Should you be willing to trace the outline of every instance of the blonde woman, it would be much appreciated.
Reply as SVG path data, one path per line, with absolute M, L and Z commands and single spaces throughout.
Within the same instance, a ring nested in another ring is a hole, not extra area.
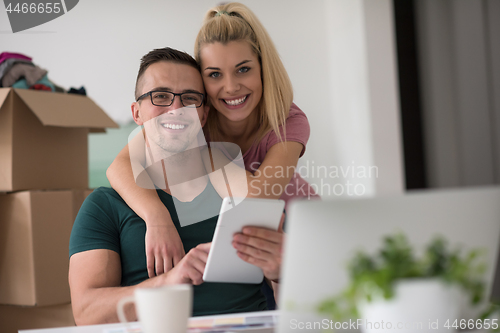
M 200 66 L 210 108 L 204 131 L 207 141 L 227 142 L 237 144 L 242 152 L 247 176 L 248 196 L 288 200 L 295 197 L 317 197 L 311 186 L 294 171 L 300 156 L 304 153 L 309 134 L 309 125 L 305 115 L 293 102 L 293 93 L 291 83 L 274 45 L 267 32 L 254 14 L 244 4 L 230 3 L 218 6 L 208 11 L 195 43 L 195 58 Z M 181 260 L 185 252 L 174 222 L 155 191 L 141 188 L 135 184 L 131 169 L 129 152 L 126 146 L 106 172 L 112 186 L 138 215 L 143 218 L 147 226 L 146 239 L 146 250 L 148 273 L 150 277 L 168 271 Z M 276 282 L 279 277 L 282 237 L 278 235 L 235 235 L 233 245 L 242 259 L 262 268 L 267 279 Z M 251 245 L 260 240 L 266 240 L 266 250 L 257 250 Z M 225 159 L 224 149 L 212 149 L 213 154 Z M 256 232 L 250 229 L 249 233 Z

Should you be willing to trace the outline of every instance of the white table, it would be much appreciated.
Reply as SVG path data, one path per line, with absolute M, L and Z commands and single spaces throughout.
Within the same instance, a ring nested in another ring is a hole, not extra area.
M 104 333 L 113 329 L 125 328 L 124 324 L 117 324 L 89 325 L 87 326 L 54 328 L 31 330 L 20 330 L 19 333 Z M 276 319 L 279 313 L 278 311 L 261 311 L 263 312 L 240 313 L 224 315 L 194 317 L 190 319 L 190 325 L 194 322 L 206 320 L 216 320 L 219 322 L 233 318 L 252 318 L 273 315 Z M 274 329 L 267 327 L 268 328 L 263 328 L 227 329 L 227 332 L 264 333 L 274 333 Z M 477 333 L 490 332 L 485 330 L 479 330 L 475 331 L 469 331 L 469 333 Z M 131 323 L 135 328 L 140 324 L 136 323 Z M 348 331 L 354 333 L 356 331 Z M 217 326 L 213 329 L 216 330 Z
M 113 329 L 125 328 L 124 324 L 119 323 L 117 324 L 89 325 L 86 326 L 53 328 L 46 329 L 26 330 L 20 330 L 19 333 L 103 333 Z M 262 312 L 239 313 L 223 315 L 194 317 L 190 319 L 190 324 L 202 321 L 210 320 L 214 320 L 214 322 L 220 322 L 235 319 L 239 319 L 243 318 L 248 321 L 252 318 L 260 317 L 273 316 L 276 318 L 278 311 L 260 311 Z M 273 333 L 275 329 L 267 327 L 263 327 L 259 328 L 232 329 L 228 328 L 228 332 L 262 333 Z M 140 324 L 136 323 L 131 323 L 135 328 Z M 213 327 L 214 330 L 219 328 Z
M 106 330 L 114 328 L 118 328 L 123 327 L 123 324 L 106 324 L 102 325 L 95 325 L 72 327 L 51 328 L 47 329 L 27 330 L 20 330 L 19 333 L 102 333 Z M 270 328 L 257 328 L 255 329 L 247 329 L 235 331 L 229 331 L 232 332 L 258 333 L 274 333 L 274 329 Z

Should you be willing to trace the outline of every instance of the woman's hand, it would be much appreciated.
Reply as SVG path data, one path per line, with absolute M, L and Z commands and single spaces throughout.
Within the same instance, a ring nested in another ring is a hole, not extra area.
M 237 251 L 238 256 L 245 261 L 262 269 L 265 277 L 274 282 L 279 282 L 282 259 L 282 251 L 284 239 L 284 235 L 282 227 L 284 219 L 284 213 L 278 231 L 260 227 L 254 227 L 248 226 L 243 228 L 242 233 L 238 233 L 234 235 L 232 245 Z
M 170 223 L 163 221 L 160 223 L 147 223 L 147 229 L 145 239 L 147 264 L 148 276 L 151 277 L 165 273 L 171 270 L 185 255 L 185 253 L 183 245 L 179 235 L 172 221 L 170 219 Z

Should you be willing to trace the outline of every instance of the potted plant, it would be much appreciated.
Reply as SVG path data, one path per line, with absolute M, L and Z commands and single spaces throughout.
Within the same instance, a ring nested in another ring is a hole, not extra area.
M 416 257 L 406 237 L 401 234 L 384 237 L 382 248 L 372 256 L 360 251 L 351 260 L 348 266 L 350 277 L 350 285 L 339 295 L 325 300 L 317 309 L 322 313 L 327 314 L 337 321 L 358 318 L 359 328 L 364 332 L 420 332 L 424 331 L 441 332 L 452 332 L 462 328 L 498 328 L 497 320 L 481 319 L 473 321 L 459 318 L 460 304 L 464 294 L 468 296 L 471 304 L 479 303 L 484 292 L 484 283 L 482 279 L 486 266 L 481 259 L 479 250 L 474 250 L 464 253 L 459 249 L 451 250 L 443 238 L 438 237 L 431 241 L 420 258 Z

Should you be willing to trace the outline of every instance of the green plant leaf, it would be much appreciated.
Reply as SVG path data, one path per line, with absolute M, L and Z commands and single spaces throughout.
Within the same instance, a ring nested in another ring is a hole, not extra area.
M 372 256 L 363 251 L 358 251 L 349 262 L 348 267 L 350 283 L 346 289 L 339 295 L 325 299 L 318 307 L 318 312 L 329 314 L 333 320 L 341 320 L 357 318 L 358 314 L 356 305 L 359 300 L 365 300 L 369 302 L 376 298 L 382 298 L 389 299 L 394 297 L 394 284 L 399 280 L 409 278 L 440 278 L 447 283 L 458 285 L 470 295 L 471 304 L 479 303 L 484 293 L 485 285 L 483 279 L 486 266 L 483 260 L 485 252 L 477 249 L 464 253 L 461 248 L 450 249 L 448 244 L 444 238 L 438 237 L 433 238 L 426 248 L 422 258 L 418 259 L 414 257 L 413 250 L 405 235 L 399 233 L 385 236 L 380 250 Z

